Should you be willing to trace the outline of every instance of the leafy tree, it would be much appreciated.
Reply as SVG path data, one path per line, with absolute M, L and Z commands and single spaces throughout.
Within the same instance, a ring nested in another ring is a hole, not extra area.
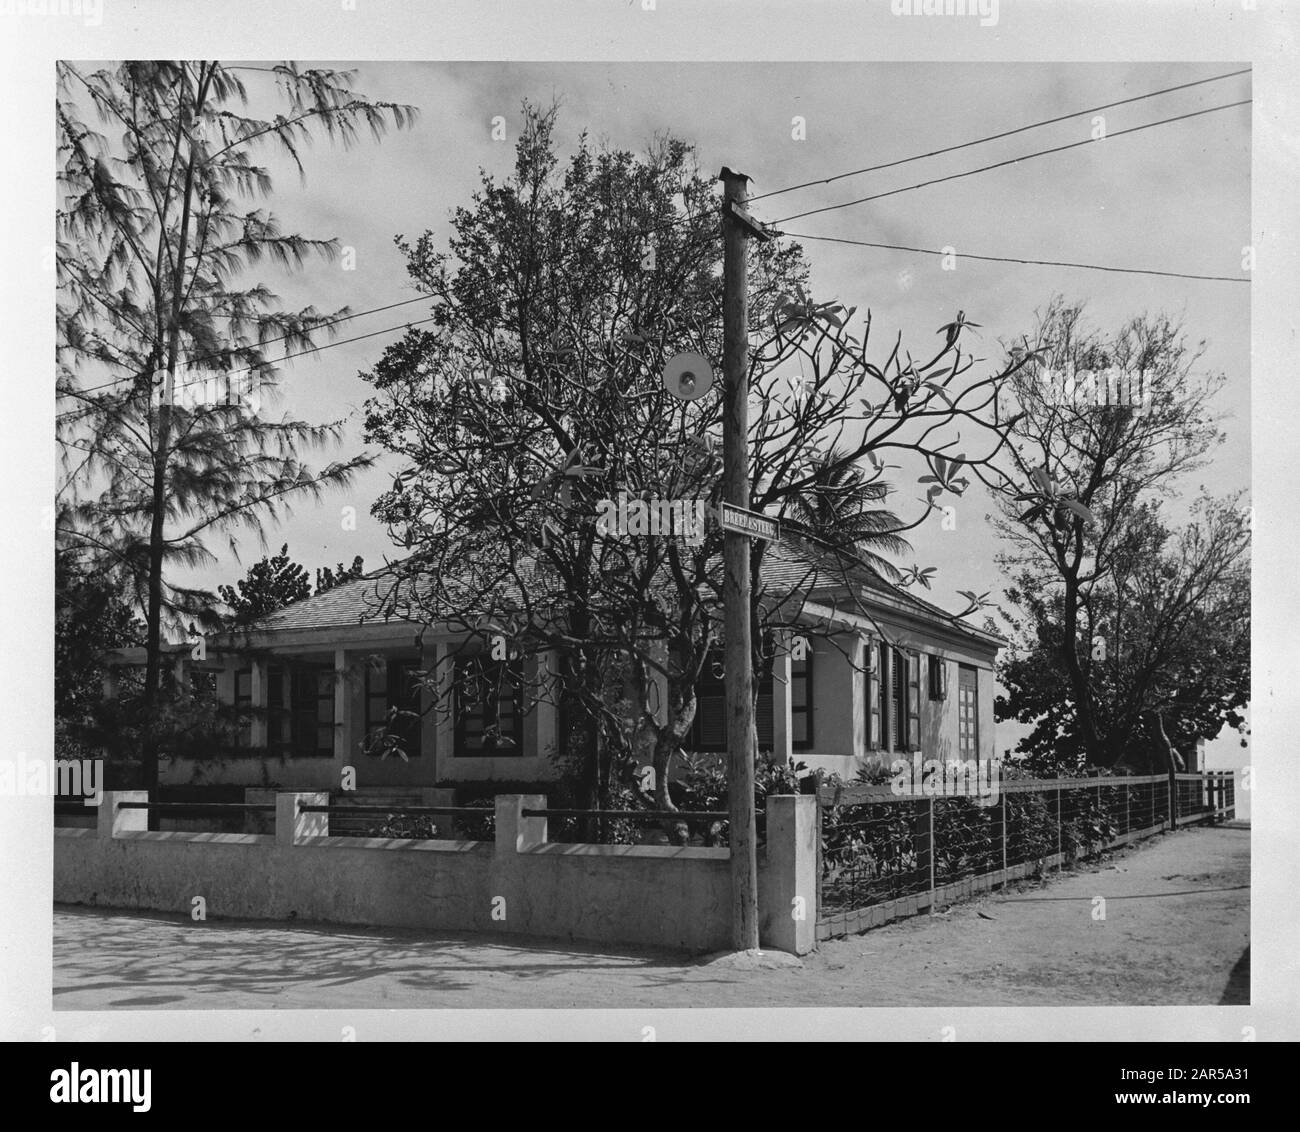
M 295 66 L 231 66 L 215 61 L 149 60 L 91 71 L 58 63 L 57 137 L 59 166 L 57 233 L 58 428 L 64 474 L 55 536 L 62 552 L 95 554 L 121 567 L 142 597 L 148 663 L 141 697 L 146 716 L 160 700 L 164 623 L 179 626 L 204 615 L 213 595 L 176 584 L 171 568 L 212 561 L 205 537 L 274 518 L 293 500 L 346 484 L 370 459 L 360 456 L 312 469 L 299 454 L 338 438 L 341 428 L 262 415 L 277 387 L 277 357 L 308 348 L 347 311 L 286 310 L 265 283 L 247 280 L 245 273 L 265 263 L 293 270 L 315 255 L 333 259 L 339 244 L 283 232 L 274 216 L 253 201 L 271 192 L 271 175 L 255 158 L 259 147 L 273 146 L 302 169 L 301 149 L 317 132 L 349 146 L 364 128 L 378 138 L 388 125 L 405 126 L 415 114 L 410 107 L 371 101 L 352 91 L 353 73 Z M 248 113 L 244 73 L 269 75 L 284 108 L 261 117 Z M 157 751 L 144 750 L 145 786 L 157 786 Z M 103 134 L 87 123 L 98 118 Z
M 643 155 L 590 148 L 584 136 L 563 166 L 552 143 L 555 114 L 527 109 L 512 177 L 501 183 L 486 174 L 470 205 L 456 210 L 448 252 L 438 251 L 431 234 L 400 243 L 415 285 L 432 296 L 433 329 L 412 330 L 365 375 L 377 391 L 367 404 L 367 439 L 394 452 L 405 465 L 373 510 L 410 555 L 393 567 L 390 608 L 466 635 L 471 647 L 503 640 L 524 657 L 559 656 L 558 695 L 584 721 L 578 756 L 593 802 L 609 798 L 620 767 L 649 758 L 656 771 L 656 805 L 671 810 L 666 771 L 692 727 L 697 679 L 720 638 L 721 533 L 713 524 L 684 535 L 622 519 L 671 500 L 717 506 L 722 406 L 718 388 L 686 404 L 666 393 L 660 376 L 669 357 L 692 349 L 721 371 L 721 239 L 714 183 L 701 175 L 685 142 L 662 137 Z M 984 464 L 995 455 L 1005 433 L 995 396 L 1002 373 L 972 379 L 957 327 L 926 360 L 915 361 L 896 345 L 880 365 L 870 359 L 868 336 L 849 329 L 854 312 L 806 294 L 807 268 L 799 245 L 775 240 L 750 247 L 751 504 L 779 517 L 814 547 L 815 530 L 797 516 L 813 500 L 825 508 L 847 482 L 863 501 L 880 492 L 887 450 L 905 451 L 947 491 L 960 492 L 967 482 L 952 470 Z M 761 565 L 766 545 L 757 543 L 751 558 L 756 642 L 771 642 L 798 617 L 799 596 L 816 576 L 844 569 L 852 555 L 816 553 L 802 578 L 765 589 Z M 956 447 L 958 427 L 987 442 L 969 459 Z M 887 534 L 862 517 L 855 541 Z M 449 673 L 439 673 L 439 689 L 452 691 Z M 934 513 L 931 494 L 916 521 Z
M 1226 726 L 1244 733 L 1250 692 L 1250 598 L 1247 530 L 1235 498 L 1225 502 L 1203 498 L 1196 503 L 1193 522 L 1178 532 L 1165 526 L 1155 506 L 1144 507 L 1133 525 L 1128 555 L 1118 562 L 1112 580 L 1089 589 L 1085 617 L 1093 644 L 1088 657 L 1092 708 L 1106 749 L 1115 752 L 1113 760 L 1143 772 L 1160 772 L 1168 768 L 1152 755 L 1161 747 L 1156 714 L 1174 748 L 1189 755 L 1200 739 L 1213 739 Z M 1007 593 L 1022 613 L 1018 626 L 1029 640 L 1012 646 L 999 674 L 1010 694 L 996 703 L 998 717 L 1036 724 L 1019 746 L 1033 770 L 1046 774 L 1083 768 L 1088 760 L 1069 677 L 1061 662 L 1061 588 L 1044 585 L 1044 578 L 1026 570 Z
M 218 588 L 221 599 L 232 611 L 232 620 L 235 625 L 246 625 L 279 609 L 311 595 L 311 584 L 304 567 L 290 560 L 286 543 L 278 555 L 265 557 L 250 567 L 245 578 L 238 581 L 236 587 L 222 585 Z
M 1156 739 L 1142 721 L 1146 712 L 1161 711 L 1175 746 L 1216 734 L 1225 721 L 1236 727 L 1248 690 L 1248 533 L 1237 499 L 1199 499 L 1184 530 L 1175 532 L 1161 516 L 1161 506 L 1222 439 L 1209 404 L 1224 378 L 1196 372 L 1202 349 L 1189 346 L 1177 325 L 1164 318 L 1136 318 L 1110 338 L 1084 326 L 1081 309 L 1055 300 L 1044 313 L 1035 334 L 1017 352 L 1031 361 L 1013 379 L 1014 394 L 1023 411 L 1014 428 L 1003 478 L 997 483 L 1001 533 L 1010 549 L 998 560 L 1014 581 L 1007 593 L 1020 612 L 1014 623 L 1024 639 L 1005 658 L 1001 676 L 1012 695 L 998 703 L 998 716 L 1038 723 L 1021 747 L 1049 771 L 1054 766 L 1144 764 Z M 1060 376 L 1104 373 L 1111 368 L 1137 380 L 1146 397 L 1137 404 L 1100 404 L 1087 384 L 1069 396 Z
M 74 727 L 87 721 L 102 698 L 105 653 L 115 648 L 139 645 L 143 638 L 143 625 L 136 614 L 136 606 L 123 596 L 120 580 L 109 573 L 100 572 L 75 556 L 61 555 L 55 558 L 56 616 L 55 631 L 55 714 L 58 721 Z
M 317 568 L 315 589 L 317 593 L 322 593 L 346 582 L 364 577 L 364 562 L 362 556 L 358 555 L 354 558 L 350 567 L 345 567 L 340 561 L 334 571 L 328 566 Z

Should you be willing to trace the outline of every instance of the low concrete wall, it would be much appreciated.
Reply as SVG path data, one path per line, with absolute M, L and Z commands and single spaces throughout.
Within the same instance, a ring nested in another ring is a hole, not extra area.
M 146 799 L 143 792 L 105 793 L 96 829 L 55 829 L 54 896 L 60 902 L 190 913 L 201 896 L 206 916 L 216 918 L 285 919 L 413 928 L 497 932 L 708 951 L 729 946 L 731 889 L 728 850 L 684 847 L 571 845 L 547 842 L 545 818 L 523 817 L 523 810 L 546 808 L 542 795 L 509 795 L 496 798 L 496 842 L 394 840 L 323 836 L 328 815 L 298 813 L 299 803 L 324 803 L 325 794 L 278 794 L 275 835 L 148 832 L 145 810 L 119 810 L 118 801 Z M 768 799 L 768 849 L 760 856 L 760 924 L 763 946 L 802 954 L 815 946 L 815 799 L 809 796 Z

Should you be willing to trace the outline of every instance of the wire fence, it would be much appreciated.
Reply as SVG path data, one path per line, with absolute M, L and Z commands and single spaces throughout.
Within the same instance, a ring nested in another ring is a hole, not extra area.
M 820 880 L 817 925 L 819 940 L 850 934 L 1056 866 L 1061 867 L 1106 849 L 1185 823 L 1228 819 L 1236 812 L 1233 772 L 1194 774 L 1002 782 L 985 796 L 898 796 L 887 786 L 825 787 L 819 794 Z

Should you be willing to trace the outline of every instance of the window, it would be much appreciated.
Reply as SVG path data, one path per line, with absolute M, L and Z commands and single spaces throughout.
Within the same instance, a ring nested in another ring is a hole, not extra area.
M 725 689 L 725 673 L 721 651 L 707 659 L 696 686 L 696 712 L 688 739 L 691 751 L 725 751 L 727 744 Z M 811 723 L 810 660 L 792 662 L 791 690 L 792 710 L 792 745 L 794 750 L 805 750 L 811 747 L 812 727 Z M 772 750 L 775 743 L 774 711 L 775 703 L 772 682 L 769 678 L 760 690 L 756 700 L 755 725 L 758 750 Z
M 491 660 L 484 656 L 464 656 L 455 659 L 455 752 L 457 757 L 502 757 L 517 756 L 523 753 L 524 680 L 522 660 Z
M 873 668 L 868 677 L 869 746 L 879 750 L 905 751 L 916 748 L 919 740 L 920 667 L 918 655 L 880 642 L 874 647 Z
M 941 656 L 928 656 L 928 679 L 929 699 L 934 700 L 944 700 L 947 695 L 947 664 Z
M 395 754 L 399 752 L 409 758 L 421 757 L 422 724 L 419 662 L 413 660 L 391 659 L 367 667 L 365 683 L 365 733 L 364 750 L 368 755 L 380 756 L 386 751 Z
M 893 724 L 892 739 L 892 749 L 897 751 L 906 750 L 909 744 L 907 704 L 908 658 L 901 650 L 892 649 L 892 684 L 891 719 Z
M 875 690 L 878 675 L 875 652 L 872 642 L 868 638 L 863 645 L 864 733 L 864 745 L 867 750 L 871 750 L 878 746 L 877 731 L 878 726 L 877 705 Z
M 887 750 L 891 747 L 890 676 L 890 662 L 891 650 L 882 640 L 876 644 L 875 666 L 877 677 L 875 682 L 877 723 L 876 730 L 876 744 L 880 750 Z
M 307 757 L 334 757 L 334 692 L 335 676 L 333 664 L 293 669 L 291 740 L 295 754 Z
M 727 739 L 725 693 L 725 673 L 722 651 L 716 650 L 706 659 L 696 685 L 696 711 L 689 736 L 690 748 L 695 751 L 722 751 L 726 749 Z
M 332 664 L 295 663 L 269 667 L 267 677 L 268 745 L 282 756 L 299 758 L 334 757 L 334 694 L 335 674 Z
M 794 751 L 809 751 L 813 745 L 812 680 L 813 654 L 810 647 L 802 660 L 791 660 L 791 711 L 792 729 L 791 744 Z
M 958 713 L 960 758 L 964 760 L 977 760 L 979 756 L 978 705 L 978 680 L 977 671 L 973 666 L 959 665 Z

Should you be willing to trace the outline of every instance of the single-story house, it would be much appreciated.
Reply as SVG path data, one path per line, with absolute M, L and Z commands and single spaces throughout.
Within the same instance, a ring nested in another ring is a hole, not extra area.
M 559 773 L 551 757 L 560 731 L 557 705 L 539 690 L 554 668 L 551 657 L 495 660 L 464 650 L 465 635 L 378 613 L 395 578 L 382 570 L 285 607 L 236 634 L 207 639 L 200 659 L 188 644 L 171 646 L 177 677 L 206 682 L 226 704 L 255 709 L 237 747 L 202 770 L 204 784 L 338 790 L 346 766 L 354 769 L 357 793 L 448 798 L 456 791 L 482 793 L 489 783 L 543 785 Z M 938 607 L 892 585 L 864 564 L 784 539 L 768 547 L 763 570 L 764 587 L 784 592 L 799 587 L 799 619 L 809 632 L 787 631 L 758 703 L 759 749 L 851 778 L 870 759 L 885 763 L 920 752 L 923 758 L 983 760 L 994 758 L 994 664 L 1002 637 L 955 620 Z M 722 669 L 709 664 L 697 687 L 698 707 L 688 746 L 694 752 L 726 750 Z M 507 679 L 457 680 L 454 698 L 419 685 L 420 672 L 443 672 L 458 664 L 514 666 Z M 164 763 L 160 781 L 177 786 L 197 780 L 189 759 L 175 758 Z M 117 665 L 140 665 L 142 649 L 116 653 Z M 387 731 L 401 743 L 401 755 L 375 741 Z M 455 699 L 454 710 L 437 710 L 434 700 Z

